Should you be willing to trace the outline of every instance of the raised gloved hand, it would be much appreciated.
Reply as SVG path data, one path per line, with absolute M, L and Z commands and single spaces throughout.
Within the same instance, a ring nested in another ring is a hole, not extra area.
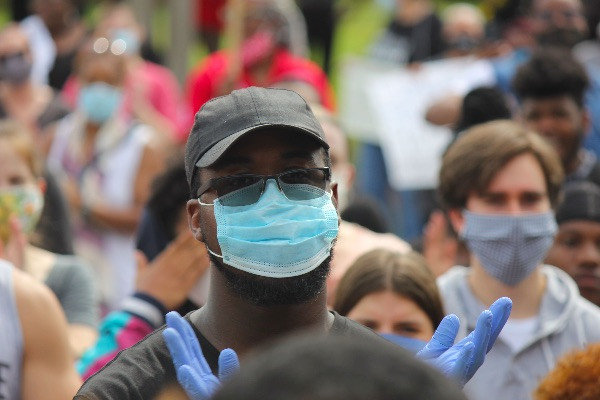
M 218 362 L 219 370 L 219 379 L 213 374 L 203 354 L 197 338 L 192 328 L 186 320 L 175 311 L 171 311 L 166 315 L 167 327 L 162 333 L 173 360 L 179 382 L 191 400 L 201 400 L 210 398 L 224 380 L 239 369 L 239 361 L 234 349 L 225 349 L 220 353 Z
M 482 312 L 478 319 L 475 330 L 455 345 L 454 342 L 459 329 L 459 319 L 454 315 L 449 315 L 444 318 L 438 327 L 431 340 L 422 350 L 417 353 L 416 357 L 435 366 L 445 374 L 464 386 L 472 377 L 485 360 L 485 356 L 490 350 L 509 317 L 513 302 L 508 297 L 502 297 L 492 304 L 489 309 Z

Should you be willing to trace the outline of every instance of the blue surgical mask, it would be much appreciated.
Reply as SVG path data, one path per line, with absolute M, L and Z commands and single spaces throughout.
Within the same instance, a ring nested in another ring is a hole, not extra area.
M 337 212 L 331 201 L 331 194 L 313 186 L 307 185 L 297 185 L 297 190 L 311 192 L 308 200 L 289 200 L 279 189 L 275 180 L 269 179 L 266 183 L 264 192 L 256 203 L 242 206 L 224 206 L 223 203 L 236 204 L 235 196 L 244 196 L 244 188 L 216 199 L 213 204 L 217 227 L 217 238 L 223 255 L 219 255 L 208 249 L 212 254 L 223 259 L 223 262 L 240 270 L 261 276 L 279 278 L 291 277 L 304 274 L 316 268 L 330 255 L 333 241 L 338 234 L 338 217 Z M 315 191 L 320 195 L 315 198 Z
M 496 215 L 480 214 L 464 211 L 465 225 L 460 235 L 469 249 L 478 258 L 486 272 L 508 286 L 514 286 L 518 284 L 531 274 L 543 259 L 553 242 L 557 227 L 553 212 L 547 212 L 538 214 L 516 215 Z
M 87 117 L 91 121 L 98 124 L 102 124 L 108 120 L 114 115 L 121 104 L 123 97 L 122 90 L 118 88 L 103 82 L 96 82 L 87 85 L 81 88 L 78 99 L 78 107 Z

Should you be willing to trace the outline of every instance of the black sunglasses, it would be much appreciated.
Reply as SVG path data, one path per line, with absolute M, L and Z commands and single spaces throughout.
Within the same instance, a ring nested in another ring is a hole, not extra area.
M 264 190 L 267 180 L 272 179 L 276 181 L 281 192 L 290 200 L 307 200 L 316 198 L 321 196 L 331 175 L 329 167 L 323 167 L 321 168 L 307 168 L 290 170 L 274 175 L 243 174 L 226 176 L 212 179 L 201 185 L 197 192 L 198 198 L 210 189 L 214 189 L 222 204 L 226 206 L 238 206 L 249 205 L 257 202 L 262 194 Z M 242 189 L 245 191 L 238 193 L 241 195 L 230 198 L 224 197 L 228 194 Z M 206 204 L 201 202 L 201 204 L 208 205 L 213 204 Z M 321 190 L 312 189 L 317 188 Z

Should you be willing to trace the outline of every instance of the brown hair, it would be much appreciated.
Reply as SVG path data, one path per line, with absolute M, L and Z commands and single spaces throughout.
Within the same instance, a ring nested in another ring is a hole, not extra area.
M 23 125 L 14 120 L 9 119 L 0 120 L 0 140 L 8 141 L 20 157 L 24 160 L 31 171 L 34 177 L 38 178 L 42 176 L 43 172 L 43 162 L 41 157 L 38 153 L 33 141 L 33 133 L 31 132 Z
M 362 298 L 372 293 L 389 290 L 414 302 L 429 318 L 435 331 L 444 316 L 443 306 L 433 273 L 429 269 L 424 258 L 418 252 L 401 253 L 384 249 L 377 249 L 365 253 L 355 261 L 342 278 L 337 289 L 334 309 L 340 314 L 346 316 Z
M 474 191 L 481 195 L 486 191 L 491 181 L 506 164 L 519 155 L 530 153 L 538 160 L 544 174 L 548 196 L 551 204 L 556 206 L 564 176 L 560 159 L 554 148 L 542 137 L 534 132 L 528 130 L 520 124 L 509 120 L 499 120 L 478 125 L 466 131 L 449 147 L 443 158 L 439 176 L 439 185 L 438 189 L 441 200 L 448 209 L 465 208 L 468 196 Z
M 534 400 L 593 400 L 600 399 L 600 386 L 598 381 L 600 374 L 600 343 L 589 345 L 585 350 L 575 351 L 561 358 L 553 370 L 542 380 L 534 393 Z

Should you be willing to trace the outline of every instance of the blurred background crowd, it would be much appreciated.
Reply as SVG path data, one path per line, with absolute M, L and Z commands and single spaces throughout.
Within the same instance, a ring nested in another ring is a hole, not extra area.
M 597 0 L 474 0 L 462 2 L 443 0 L 184 0 L 176 1 L 0 0 L 0 256 L 53 290 L 66 317 L 68 342 L 80 376 L 85 378 L 103 366 L 118 352 L 164 323 L 167 310 L 191 310 L 204 304 L 208 256 L 189 233 L 184 206 L 189 197 L 183 165 L 183 149 L 196 113 L 208 100 L 248 86 L 288 88 L 304 97 L 323 126 L 331 149 L 333 180 L 339 183 L 339 210 L 342 220 L 327 287 L 329 307 L 379 332 L 428 341 L 445 312 L 435 279 L 454 265 L 468 265 L 469 254 L 435 193 L 441 160 L 448 146 L 474 125 L 498 119 L 512 119 L 550 140 L 560 158 L 565 175 L 564 194 L 555 212 L 559 230 L 545 261 L 573 275 L 583 297 L 600 306 L 600 41 L 600 5 Z

